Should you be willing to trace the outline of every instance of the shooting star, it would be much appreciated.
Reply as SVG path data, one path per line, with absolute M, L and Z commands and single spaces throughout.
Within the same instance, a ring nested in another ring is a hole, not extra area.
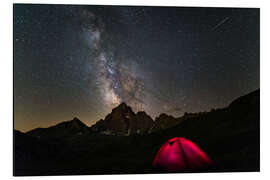
M 222 20 L 211 29 L 211 31 L 215 31 L 217 28 L 223 24 L 228 20 L 229 20 L 229 17 L 227 17 Z

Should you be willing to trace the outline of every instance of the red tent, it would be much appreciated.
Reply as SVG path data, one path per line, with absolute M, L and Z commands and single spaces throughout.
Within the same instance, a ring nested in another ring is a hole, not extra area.
M 176 137 L 169 140 L 161 146 L 154 160 L 153 165 L 154 168 L 163 170 L 168 172 L 172 172 L 191 171 L 204 169 L 210 166 L 212 163 L 211 159 L 196 145 L 192 142 L 184 138 L 180 137 Z

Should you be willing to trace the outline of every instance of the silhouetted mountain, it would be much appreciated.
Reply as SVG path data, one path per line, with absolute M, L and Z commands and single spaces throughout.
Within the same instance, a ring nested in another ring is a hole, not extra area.
M 121 103 L 118 107 L 114 108 L 111 113 L 106 116 L 104 120 L 99 121 L 91 127 L 92 130 L 96 132 L 101 132 L 105 134 L 110 134 L 110 135 L 114 134 L 119 135 L 128 135 L 136 133 L 144 133 L 148 132 L 153 125 L 153 121 L 150 116 L 149 116 L 144 112 L 139 112 L 136 114 L 132 111 L 131 107 L 125 104 L 126 103 Z
M 129 125 L 130 118 L 131 118 L 135 116 L 135 114 L 132 110 L 131 107 L 127 106 L 125 103 L 121 103 L 118 107 L 114 108 L 111 113 L 106 116 L 104 120 L 99 121 L 94 125 L 93 125 L 91 129 L 98 132 L 102 132 L 110 134 L 126 134 L 128 133 Z
M 80 135 L 88 131 L 89 131 L 89 127 L 87 126 L 77 118 L 75 117 L 73 120 L 67 121 L 62 122 L 54 126 L 53 126 L 46 128 L 37 128 L 30 131 L 25 134 L 35 137 L 44 139 L 53 138 L 60 138 L 68 136 Z
M 156 131 L 168 128 L 174 126 L 180 122 L 182 122 L 178 119 L 177 119 L 170 115 L 168 115 L 164 113 L 160 114 L 155 120 L 154 127 L 153 125 L 152 131 Z
M 130 121 L 130 128 L 128 134 L 132 134 L 136 133 L 140 134 L 141 133 L 149 133 L 153 125 L 153 121 L 152 118 L 143 111 L 139 111 Z
M 234 117 L 231 121 L 227 120 L 231 123 L 232 123 L 232 127 L 236 128 L 237 131 L 240 126 L 243 131 L 249 129 L 259 129 L 260 111 L 260 92 L 261 91 L 257 90 L 255 91 L 250 93 L 244 96 L 242 96 L 233 101 L 227 108 L 230 115 Z M 237 118 L 239 120 L 233 120 Z
M 219 109 L 213 109 L 209 112 L 199 113 L 187 113 L 176 122 L 173 117 L 163 114 L 159 116 L 156 121 L 161 124 L 157 125 L 145 112 L 139 112 L 136 114 L 124 103 L 116 108 L 103 120 L 98 122 L 93 126 L 90 129 L 78 120 L 64 122 L 52 127 L 33 130 L 25 134 L 18 131 L 14 131 L 15 143 L 15 152 L 14 156 L 15 164 L 15 175 L 58 175 L 93 174 L 161 173 L 158 170 L 152 169 L 152 163 L 157 152 L 163 143 L 174 137 L 184 137 L 196 143 L 203 151 L 207 153 L 214 163 L 214 167 L 208 171 L 220 172 L 245 171 L 259 171 L 260 165 L 260 92 L 258 90 L 238 98 L 225 108 Z M 106 131 L 114 132 L 117 134 L 131 134 L 128 136 L 124 136 L 106 135 Z M 151 131 L 151 127 L 159 126 L 156 131 Z M 82 134 L 78 135 L 79 132 L 83 132 Z
M 167 115 L 163 113 L 153 121 L 152 118 L 143 111 L 141 111 L 136 114 L 132 111 L 131 107 L 126 105 L 125 103 L 121 103 L 118 107 L 114 108 L 110 114 L 106 116 L 106 117 L 103 121 L 102 119 L 92 126 L 91 129 L 96 132 L 100 132 L 109 135 L 126 135 L 137 134 L 150 133 L 156 131 L 157 131 L 171 127 L 177 124 L 182 121 L 179 119 L 177 119 L 172 116 Z

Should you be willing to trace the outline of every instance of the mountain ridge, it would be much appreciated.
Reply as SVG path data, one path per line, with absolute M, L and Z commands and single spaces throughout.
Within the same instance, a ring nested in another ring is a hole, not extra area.
M 66 136 L 68 136 L 74 134 L 83 133 L 89 130 L 89 127 L 86 125 L 81 121 L 78 118 L 74 117 L 73 119 L 68 121 L 64 121 L 52 126 L 50 126 L 46 128 L 36 128 L 25 133 L 25 134 L 39 138 L 43 137 L 48 138 L 54 137 L 55 138 L 60 138 Z
M 200 113 L 186 113 L 182 116 L 176 118 L 171 115 L 167 115 L 166 113 L 162 113 L 153 120 L 145 111 L 141 111 L 134 113 L 131 107 L 123 102 L 116 107 L 112 109 L 111 113 L 105 116 L 105 118 L 98 121 L 94 124 L 89 127 L 76 117 L 71 120 L 61 122 L 55 125 L 50 126 L 46 128 L 36 128 L 26 132 L 25 133 L 32 136 L 43 136 L 49 133 L 55 137 L 59 137 L 66 136 L 70 134 L 83 133 L 91 131 L 108 135 L 124 135 L 126 136 L 134 134 L 147 134 L 155 132 L 172 127 L 182 122 L 187 119 L 209 113 L 209 112 Z M 258 95 L 259 89 L 239 97 L 233 100 L 228 106 L 221 109 L 227 108 L 232 109 L 240 103 L 244 107 L 246 102 L 250 102 L 254 99 L 258 99 Z M 212 109 L 211 111 L 215 111 L 215 109 Z M 56 131 L 60 131 L 59 133 Z

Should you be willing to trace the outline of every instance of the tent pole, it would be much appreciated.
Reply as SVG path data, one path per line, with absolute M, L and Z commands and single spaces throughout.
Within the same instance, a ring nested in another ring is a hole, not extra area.
M 179 144 L 180 149 L 183 157 L 184 163 L 187 169 L 189 168 L 187 159 L 185 155 L 184 149 L 183 148 L 182 143 L 180 139 L 181 138 L 178 138 Z

